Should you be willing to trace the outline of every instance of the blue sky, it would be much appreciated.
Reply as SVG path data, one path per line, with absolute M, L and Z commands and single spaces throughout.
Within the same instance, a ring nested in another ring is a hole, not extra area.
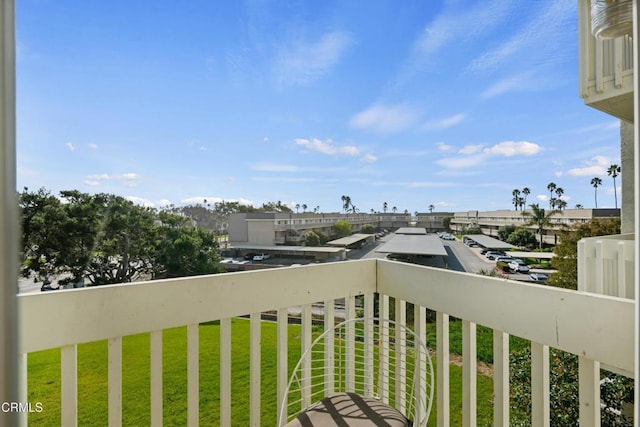
M 601 177 L 604 184 L 598 191 L 598 207 L 614 206 L 613 181 L 605 172 L 610 163 L 620 164 L 618 120 L 585 106 L 578 95 L 577 11 L 575 1 L 540 0 L 348 1 L 108 1 L 19 0 L 17 6 L 17 90 L 18 188 L 78 189 L 88 193 L 111 192 L 151 206 L 232 200 L 258 205 L 268 201 L 305 204 L 325 212 L 342 210 L 341 195 L 348 195 L 360 212 L 381 211 L 384 202 L 400 211 L 425 212 L 432 203 L 438 211 L 510 209 L 512 189 L 530 187 L 529 203 L 538 201 L 547 207 L 547 184 L 552 181 L 564 189 L 568 206 L 594 207 L 593 176 Z

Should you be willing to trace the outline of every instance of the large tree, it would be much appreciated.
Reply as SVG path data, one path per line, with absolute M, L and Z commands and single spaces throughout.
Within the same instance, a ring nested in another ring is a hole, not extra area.
M 543 237 L 545 228 L 550 225 L 550 217 L 561 212 L 557 210 L 552 210 L 546 211 L 537 204 L 530 204 L 531 211 L 523 211 L 522 215 L 528 219 L 527 225 L 531 225 L 537 227 L 540 240 L 539 247 L 542 248 L 543 246 Z
M 547 185 L 547 189 L 550 193 L 550 197 L 549 201 L 550 205 L 549 204 L 550 208 L 553 208 L 553 201 L 554 199 L 553 194 L 557 187 L 557 186 L 555 183 L 551 182 Z

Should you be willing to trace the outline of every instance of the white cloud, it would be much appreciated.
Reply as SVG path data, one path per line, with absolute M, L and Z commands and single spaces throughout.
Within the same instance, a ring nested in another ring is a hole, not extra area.
M 324 34 L 318 40 L 311 42 L 300 40 L 295 40 L 289 45 L 279 49 L 275 70 L 276 78 L 280 86 L 304 86 L 313 82 L 329 72 L 332 68 L 338 64 L 341 58 L 353 42 L 352 38 L 348 33 L 336 31 Z
M 134 173 L 127 173 L 118 175 L 100 174 L 94 174 L 86 176 L 84 183 L 90 186 L 99 186 L 102 182 L 107 181 L 117 181 L 128 187 L 133 187 L 137 185 L 138 181 L 142 178 L 140 174 Z
M 482 92 L 479 96 L 483 99 L 489 99 L 514 90 L 521 90 L 530 86 L 527 83 L 533 75 L 532 73 L 524 73 L 501 79 Z
M 443 142 L 440 142 L 436 143 L 437 146 L 440 151 L 450 151 L 454 149 L 454 147 Z
M 296 166 L 292 165 L 279 164 L 265 163 L 252 166 L 252 170 L 258 171 L 269 172 L 299 172 L 300 168 Z
M 595 156 L 590 160 L 586 162 L 585 166 L 571 169 L 567 171 L 567 174 L 574 176 L 603 176 L 607 175 L 607 170 L 610 165 L 614 163 L 610 158 L 604 156 Z
M 98 145 L 94 143 L 90 143 L 88 144 L 89 148 L 94 149 L 98 149 Z
M 339 155 L 356 156 L 360 154 L 360 150 L 356 147 L 351 145 L 339 146 L 334 144 L 332 140 L 328 139 L 324 141 L 316 138 L 310 139 L 299 138 L 295 140 L 296 144 L 305 148 L 310 151 L 313 151 L 329 155 Z
M 437 160 L 435 163 L 443 167 L 455 169 L 472 167 L 481 163 L 488 157 L 482 153 L 477 155 L 468 156 L 460 157 L 450 157 Z
M 366 153 L 360 160 L 366 163 L 373 163 L 377 161 L 377 157 L 374 155 L 370 153 Z
M 541 194 L 542 195 L 536 195 L 536 198 L 537 200 L 545 202 L 549 200 L 549 196 Z
M 466 118 L 466 114 L 460 113 L 452 116 L 430 121 L 424 125 L 424 129 L 429 130 L 443 130 L 454 126 L 462 122 Z
M 207 151 L 207 148 L 204 146 L 200 146 L 199 149 L 201 151 Z
M 170 200 L 166 199 L 161 199 L 157 201 L 156 204 L 159 207 L 165 207 L 171 205 L 172 203 Z
M 349 122 L 351 127 L 382 133 L 392 133 L 404 130 L 415 124 L 420 113 L 415 109 L 404 104 L 392 105 L 374 104 L 365 110 L 358 113 L 351 118 Z
M 145 207 L 155 207 L 156 205 L 155 203 L 147 199 L 142 198 L 134 196 L 125 196 L 125 198 L 135 204 Z
M 65 145 L 65 146 L 68 150 L 72 152 L 75 151 L 76 148 L 75 147 L 71 142 L 67 142 Z
M 483 147 L 483 145 L 477 144 L 475 145 L 469 145 L 465 146 L 461 149 L 458 152 L 462 154 L 466 154 L 468 155 L 477 153 L 481 151 Z
M 542 151 L 542 147 L 535 143 L 524 141 L 517 142 L 511 141 L 505 141 L 484 150 L 485 153 L 490 154 L 500 155 L 508 157 L 519 155 L 532 156 Z

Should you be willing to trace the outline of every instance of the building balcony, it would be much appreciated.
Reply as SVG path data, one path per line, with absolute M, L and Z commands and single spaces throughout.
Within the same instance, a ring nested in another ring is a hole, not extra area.
M 633 122 L 633 43 L 631 37 L 622 37 L 610 40 L 598 40 L 591 34 L 591 0 L 580 0 L 579 5 L 579 73 L 580 95 L 588 105 L 631 123 Z
M 375 308 L 378 316 L 405 323 L 408 302 L 414 305 L 414 330 L 425 339 L 426 310 L 435 311 L 436 339 L 427 343 L 437 367 L 435 408 L 431 418 L 439 427 L 453 424 L 449 415 L 460 410 L 451 405 L 449 390 L 455 386 L 449 371 L 449 315 L 462 320 L 462 425 L 476 425 L 478 395 L 477 388 L 476 326 L 481 324 L 493 330 L 493 398 L 493 425 L 509 426 L 509 335 L 531 340 L 532 368 L 532 425 L 548 425 L 550 412 L 549 347 L 555 348 L 580 356 L 579 392 L 580 426 L 600 425 L 600 364 L 631 374 L 634 368 L 634 302 L 628 299 L 562 289 L 397 262 L 374 259 L 108 286 L 19 296 L 20 343 L 23 401 L 32 396 L 27 375 L 44 368 L 60 372 L 60 424 L 76 425 L 83 402 L 78 399 L 79 382 L 78 361 L 83 343 L 104 341 L 108 371 L 104 378 L 92 380 L 104 383 L 104 392 L 92 399 L 104 398 L 109 425 L 120 426 L 131 394 L 123 394 L 123 385 L 134 369 L 125 356 L 129 335 L 144 334 L 149 345 L 140 357 L 149 358 L 146 386 L 135 393 L 148 395 L 151 425 L 162 425 L 169 378 L 162 366 L 176 363 L 163 356 L 163 331 L 182 326 L 186 332 L 183 404 L 186 425 L 198 426 L 205 411 L 214 413 L 215 425 L 266 425 L 265 416 L 275 424 L 295 355 L 288 353 L 292 343 L 304 352 L 318 328 L 329 328 L 337 318 L 372 317 Z M 32 353 L 59 348 L 59 367 L 30 366 Z M 232 329 L 232 319 L 248 315 L 248 342 L 238 343 Z M 263 334 L 262 314 L 277 313 L 274 335 Z M 288 334 L 289 311 L 301 313 L 300 333 Z M 219 321 L 219 333 L 213 342 L 203 334 L 204 322 Z M 205 395 L 203 383 L 215 377 L 220 390 L 215 396 Z M 249 349 L 248 361 L 238 362 L 232 349 L 239 345 Z M 275 371 L 274 383 L 262 383 L 267 371 Z M 249 392 L 240 393 L 234 384 L 246 382 Z M 234 419 L 232 408 L 246 415 L 246 420 Z M 210 349 L 215 347 L 220 357 L 209 356 Z M 263 349 L 268 346 L 276 349 L 271 353 Z M 314 321 L 325 325 L 311 327 Z

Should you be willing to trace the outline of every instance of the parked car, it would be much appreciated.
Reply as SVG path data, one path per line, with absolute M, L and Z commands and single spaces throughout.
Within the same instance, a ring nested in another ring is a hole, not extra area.
M 515 258 L 509 263 L 509 267 L 512 271 L 522 273 L 527 273 L 529 272 L 529 268 L 528 266 L 523 260 Z
M 61 287 L 60 286 L 56 287 L 51 286 L 51 284 L 47 283 L 46 283 L 41 286 L 41 291 L 44 292 L 49 291 L 53 291 L 61 289 Z
M 494 260 L 498 257 L 502 256 L 506 256 L 505 252 L 499 251 L 487 251 L 485 255 L 487 259 Z
M 444 240 L 455 240 L 455 237 L 447 233 L 446 233 L 441 236 L 441 238 Z
M 256 256 L 260 254 L 255 253 L 248 253 L 244 255 L 244 259 L 247 260 L 251 260 Z
M 509 263 L 513 261 L 515 259 L 509 256 L 499 256 L 495 258 L 496 263 L 497 262 L 502 262 Z
M 536 281 L 543 282 L 547 280 L 548 279 L 548 275 L 543 273 L 531 273 L 529 276 L 531 280 Z
M 253 261 L 261 261 L 266 260 L 270 258 L 270 255 L 268 254 L 264 254 L 258 254 L 253 257 Z

